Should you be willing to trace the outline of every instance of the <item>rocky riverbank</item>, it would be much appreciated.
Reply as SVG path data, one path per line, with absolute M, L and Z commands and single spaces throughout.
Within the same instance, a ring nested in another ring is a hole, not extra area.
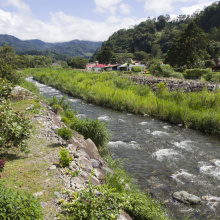
M 28 158 L 33 159 L 27 162 L 36 164 L 42 160 L 47 160 L 46 166 L 42 168 L 41 172 L 46 173 L 46 175 L 38 176 L 39 180 L 44 183 L 43 185 L 44 190 L 35 192 L 32 194 L 40 199 L 44 214 L 44 219 L 50 220 L 51 219 L 57 219 L 56 215 L 62 210 L 60 201 L 68 201 L 71 192 L 76 192 L 85 189 L 88 185 L 90 175 L 93 170 L 93 176 L 91 176 L 91 183 L 95 186 L 104 183 L 104 179 L 107 172 L 113 172 L 113 170 L 109 169 L 99 153 L 97 148 L 91 139 L 86 139 L 81 135 L 74 131 L 73 137 L 67 142 L 57 135 L 56 130 L 66 125 L 61 120 L 60 116 L 55 114 L 49 106 L 44 102 L 40 100 L 39 103 L 41 107 L 38 113 L 33 115 L 31 118 L 35 131 L 33 135 L 37 142 L 34 147 L 37 152 L 30 151 Z M 68 151 L 72 159 L 72 161 L 68 167 L 62 168 L 59 165 L 59 161 L 58 152 L 61 147 L 65 147 Z M 36 98 L 37 97 L 26 90 L 20 87 L 16 87 L 13 92 L 13 95 L 16 99 L 21 100 Z M 127 213 L 122 212 L 117 219 L 122 220 L 131 219 Z M 54 195 L 50 199 L 44 200 L 43 197 L 47 192 L 52 190 Z M 34 105 L 30 105 L 25 109 L 28 112 L 33 111 Z M 56 191 L 53 192 L 53 188 L 59 182 L 60 184 L 58 189 L 56 186 Z M 43 143 L 45 144 L 46 151 L 39 147 Z M 36 156 L 32 155 L 36 153 Z M 68 191 L 69 193 L 64 193 Z
M 168 91 L 178 91 L 179 89 L 185 92 L 191 92 L 200 91 L 205 87 L 208 89 L 206 90 L 212 91 L 214 90 L 219 86 L 213 83 L 203 82 L 199 80 L 186 80 L 170 78 L 159 78 L 152 76 L 136 76 L 130 75 L 132 76 L 126 76 L 129 78 L 133 81 L 139 84 L 146 85 L 150 87 L 153 91 L 157 91 L 157 84 L 159 83 L 163 83 L 165 84 Z

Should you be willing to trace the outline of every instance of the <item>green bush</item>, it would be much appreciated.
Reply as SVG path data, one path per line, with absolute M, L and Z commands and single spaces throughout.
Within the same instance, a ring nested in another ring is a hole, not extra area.
M 30 136 L 32 132 L 31 129 L 32 127 L 31 122 L 28 117 L 26 117 L 24 113 L 17 112 L 13 112 L 11 109 L 9 102 L 5 101 L 0 106 L 0 126 L 1 124 L 0 131 L 0 145 L 3 147 L 16 147 L 20 150 L 24 151 L 26 149 L 27 145 L 26 146 L 26 141 Z
M 170 77 L 181 79 L 185 77 L 184 76 L 182 73 L 178 72 L 172 72 L 170 75 Z
M 217 73 L 217 72 L 213 74 L 210 81 L 215 82 L 220 82 L 220 73 Z
M 65 127 L 64 127 L 60 129 L 58 129 L 56 130 L 58 135 L 63 139 L 67 141 L 71 139 L 73 135 L 72 131 Z
M 158 60 L 154 59 L 150 61 L 149 64 L 149 70 L 150 74 L 155 75 L 153 76 L 157 76 L 157 77 L 162 75 L 162 71 L 160 62 Z
M 108 142 L 109 138 L 109 131 L 106 129 L 105 124 L 104 124 L 98 120 L 84 119 L 86 120 L 82 119 L 75 118 L 70 127 L 71 127 L 71 129 L 75 130 L 81 134 L 85 137 L 85 139 L 89 138 L 94 142 L 97 147 L 104 147 L 104 145 Z
M 48 98 L 47 100 L 47 104 L 53 108 L 53 106 L 57 108 L 58 108 L 59 105 L 63 110 L 68 110 L 70 102 L 70 101 L 65 100 L 67 99 L 67 96 L 63 96 L 59 98 L 56 98 L 54 95 L 52 98 Z
M 188 79 L 197 79 L 206 74 L 211 70 L 205 69 L 201 69 L 197 68 L 195 69 L 187 69 L 185 72 L 185 78 Z
M 203 78 L 207 81 L 211 81 L 211 80 L 215 73 L 214 73 L 211 71 L 209 71 L 209 72 L 203 75 Z
M 138 73 L 136 72 L 141 72 L 142 71 L 142 67 L 140 66 L 133 66 L 132 69 L 133 72 Z
M 0 78 L 0 99 L 4 98 L 5 99 L 9 98 L 10 93 L 11 94 L 13 87 L 13 86 L 10 82 L 5 79 Z
M 215 66 L 215 62 L 214 62 L 210 60 L 206 60 L 205 63 L 205 67 L 207 68 Z
M 69 166 L 69 165 L 72 160 L 72 159 L 69 154 L 69 153 L 65 148 L 61 148 L 61 149 L 58 154 L 59 156 L 59 163 L 60 167 L 64 167 Z
M 0 219 L 4 219 L 9 220 L 9 219 L 18 220 L 39 220 L 43 219 L 43 215 L 41 211 L 41 207 L 39 201 L 35 198 L 32 196 L 26 195 L 22 195 L 19 193 L 7 188 L 0 183 Z

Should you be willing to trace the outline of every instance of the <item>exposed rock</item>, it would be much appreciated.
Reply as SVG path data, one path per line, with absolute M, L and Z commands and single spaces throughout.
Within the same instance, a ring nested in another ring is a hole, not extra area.
M 127 213 L 123 211 L 124 212 L 121 212 L 117 219 L 118 220 L 132 220 L 132 219 Z
M 50 170 L 56 170 L 56 165 L 52 165 L 50 168 Z
M 99 160 L 95 159 L 91 159 L 88 161 L 90 161 L 94 169 L 95 168 L 101 168 L 101 162 Z
M 105 176 L 105 172 L 102 170 L 98 168 L 95 168 L 94 171 L 94 175 L 100 180 L 104 180 Z
M 37 192 L 33 194 L 34 196 L 38 197 L 43 195 L 45 193 L 43 192 Z
M 94 176 L 92 176 L 91 179 L 91 183 L 95 186 L 97 186 L 101 184 L 99 180 Z
M 81 165 L 82 169 L 90 170 L 90 173 L 93 169 L 92 164 L 91 163 L 88 159 L 83 156 L 81 156 L 78 161 Z
M 34 105 L 33 104 L 31 105 L 30 106 L 26 108 L 26 111 L 33 109 Z
M 183 191 L 179 191 L 181 192 L 177 192 L 173 193 L 172 197 L 177 200 L 184 203 L 192 205 L 197 204 L 199 204 L 201 201 L 202 200 L 198 197 L 194 195 L 187 193 L 189 192 Z

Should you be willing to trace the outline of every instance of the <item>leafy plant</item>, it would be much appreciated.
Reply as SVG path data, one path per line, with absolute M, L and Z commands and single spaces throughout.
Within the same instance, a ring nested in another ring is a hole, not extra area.
M 32 127 L 31 122 L 23 113 L 17 112 L 13 112 L 8 102 L 6 101 L 1 105 L 0 106 L 0 142 L 1 146 L 6 147 L 16 147 L 21 150 L 25 150 L 26 148 L 26 141 L 30 136 L 32 131 L 31 130 Z
M 141 72 L 142 70 L 141 66 L 133 66 L 132 69 L 133 72 Z
M 6 219 L 23 220 L 27 219 L 34 220 L 41 220 L 43 219 L 43 215 L 42 213 L 40 204 L 38 200 L 32 196 L 28 195 L 23 195 L 19 193 L 7 188 L 0 182 L 0 219 Z
M 64 167 L 69 166 L 69 165 L 72 160 L 72 159 L 69 154 L 69 153 L 65 148 L 61 148 L 61 149 L 58 154 L 59 156 L 59 163 L 60 167 Z
M 58 135 L 63 138 L 63 139 L 68 141 L 69 140 L 71 139 L 73 135 L 72 131 L 65 127 L 64 127 L 60 129 L 58 129 L 56 130 Z
M 109 131 L 106 129 L 105 124 L 104 124 L 98 120 L 84 119 L 86 120 L 82 119 L 75 118 L 70 127 L 71 127 L 71 129 L 75 130 L 81 134 L 85 137 L 85 139 L 89 138 L 95 143 L 97 147 L 101 147 L 105 145 L 109 139 Z
M 153 201 L 147 196 L 144 194 L 142 194 L 136 190 L 134 192 L 130 191 L 119 191 L 115 188 L 110 185 L 106 184 L 102 184 L 101 186 L 93 186 L 91 183 L 91 176 L 94 174 L 91 174 L 89 178 L 89 182 L 87 188 L 78 192 L 73 192 L 70 196 L 70 201 L 63 204 L 63 213 L 58 217 L 61 219 L 72 219 L 79 220 L 77 219 L 85 220 L 89 219 L 94 220 L 98 219 L 103 220 L 110 220 L 117 219 L 120 212 L 123 210 L 127 211 L 134 219 L 145 220 L 152 220 L 156 219 L 160 220 L 164 220 L 168 219 L 168 218 L 163 211 L 159 205 Z
M 56 98 L 54 95 L 52 98 L 48 98 L 47 101 L 48 105 L 52 107 L 53 109 L 53 106 L 57 108 L 59 105 L 63 110 L 67 110 L 69 107 L 70 102 L 66 101 L 67 97 L 65 96 L 59 97 L 61 98 Z
M 10 95 L 13 88 L 13 86 L 10 82 L 5 79 L 0 78 L 0 99 L 4 98 L 5 99 L 9 98 L 9 94 Z

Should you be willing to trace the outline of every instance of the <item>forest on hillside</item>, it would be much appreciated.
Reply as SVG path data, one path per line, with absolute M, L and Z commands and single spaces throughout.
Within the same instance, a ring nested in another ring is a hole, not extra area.
M 114 54 L 113 62 L 118 62 L 120 63 L 126 61 L 126 58 L 133 58 L 139 60 L 141 60 L 150 54 L 152 58 L 153 57 L 163 57 L 171 47 L 173 43 L 175 38 L 179 35 L 187 28 L 189 23 L 195 20 L 197 26 L 202 29 L 205 33 L 207 37 L 210 42 L 209 54 L 213 57 L 213 50 L 220 49 L 220 2 L 216 2 L 211 5 L 200 12 L 195 12 L 192 16 L 186 15 L 180 15 L 175 19 L 171 19 L 170 15 L 160 15 L 159 17 L 151 19 L 149 18 L 145 21 L 128 29 L 122 29 L 114 33 L 109 37 L 107 41 L 104 41 L 101 48 L 98 48 L 91 58 L 91 61 L 97 60 L 100 53 L 104 48 L 109 48 Z

